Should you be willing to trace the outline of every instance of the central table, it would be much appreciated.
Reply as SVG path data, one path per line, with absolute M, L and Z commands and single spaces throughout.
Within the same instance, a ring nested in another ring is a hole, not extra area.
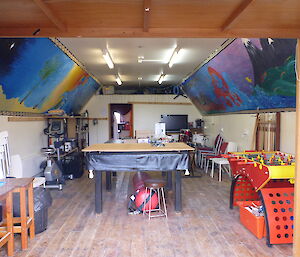
M 164 146 L 159 147 L 144 143 L 125 143 L 115 144 L 108 143 L 104 144 L 94 144 L 82 150 L 86 153 L 87 169 L 95 171 L 95 209 L 96 213 L 102 213 L 102 172 L 106 172 L 106 189 L 111 191 L 111 172 L 149 171 L 167 172 L 168 187 L 170 189 L 172 181 L 172 172 L 175 172 L 175 211 L 181 211 L 182 207 L 181 198 L 181 172 L 187 170 L 189 165 L 189 151 L 193 151 L 195 149 L 183 143 L 165 143 Z

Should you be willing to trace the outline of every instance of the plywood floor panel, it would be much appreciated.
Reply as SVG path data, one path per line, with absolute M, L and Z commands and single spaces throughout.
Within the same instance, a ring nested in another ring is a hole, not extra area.
M 220 182 L 205 175 L 198 178 L 186 178 L 182 179 L 183 187 L 183 212 L 179 213 L 174 213 L 174 192 L 169 192 L 167 197 L 168 219 L 158 218 L 149 220 L 141 215 L 127 215 L 127 202 L 132 191 L 132 179 L 133 173 L 119 173 L 117 177 L 113 177 L 113 187 L 111 192 L 104 191 L 104 212 L 98 216 L 94 212 L 94 181 L 87 178 L 86 173 L 82 178 L 67 182 L 62 192 L 52 189 L 53 204 L 49 211 L 48 229 L 29 242 L 29 248 L 21 252 L 20 237 L 16 235 L 16 249 L 15 256 L 22 257 L 54 256 L 61 257 L 65 256 L 70 257 L 121 257 L 125 256 L 136 257 L 146 257 L 151 256 L 161 257 L 188 256 L 213 257 L 283 257 L 292 256 L 292 245 L 275 245 L 271 248 L 267 247 L 264 239 L 258 240 L 246 229 L 240 224 L 238 209 L 229 210 L 229 199 L 230 181 L 225 177 L 225 181 Z M 0 249 L 0 256 L 6 256 L 5 249 Z

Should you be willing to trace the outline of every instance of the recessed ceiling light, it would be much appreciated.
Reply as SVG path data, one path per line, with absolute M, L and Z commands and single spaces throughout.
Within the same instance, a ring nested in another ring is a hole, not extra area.
M 122 82 L 119 76 L 117 75 L 116 77 L 116 81 L 119 86 L 122 85 Z
M 142 80 L 143 78 L 142 77 L 138 77 L 138 80 Z
M 162 73 L 159 78 L 158 80 L 158 84 L 162 84 L 163 80 L 164 82 L 165 75 Z
M 138 56 L 138 63 L 142 63 L 144 59 L 144 56 Z
M 114 68 L 114 64 L 110 55 L 108 51 L 106 50 L 104 51 L 103 52 L 103 57 L 107 64 L 110 69 L 113 69 Z
M 169 64 L 169 68 L 173 68 L 172 67 L 177 60 L 179 53 L 181 49 L 175 48 L 173 53 L 171 57 L 168 66 Z

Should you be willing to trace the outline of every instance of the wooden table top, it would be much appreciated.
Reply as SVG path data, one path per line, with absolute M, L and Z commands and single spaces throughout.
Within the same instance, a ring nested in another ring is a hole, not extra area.
M 12 191 L 16 188 L 28 186 L 33 180 L 33 178 L 8 178 L 4 179 L 0 179 L 0 182 L 5 182 L 5 184 L 1 186 L 0 187 L 0 199 L 3 199 L 7 193 L 11 192 Z
M 160 152 L 169 151 L 167 152 L 176 151 L 193 151 L 194 149 L 186 144 L 181 142 L 177 143 L 165 143 L 165 146 L 159 147 L 146 143 L 123 143 L 117 144 L 113 143 L 97 144 L 92 145 L 87 147 L 82 150 L 84 152 Z

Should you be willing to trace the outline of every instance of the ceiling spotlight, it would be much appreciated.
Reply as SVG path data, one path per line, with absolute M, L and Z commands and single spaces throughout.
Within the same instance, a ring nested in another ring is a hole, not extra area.
M 10 49 L 9 47 L 10 51 L 15 45 L 15 42 L 14 42 L 10 45 Z
M 114 64 L 110 55 L 108 51 L 106 50 L 104 51 L 103 52 L 103 57 L 107 64 L 110 69 L 113 69 L 114 68 Z
M 158 80 L 158 84 L 162 84 L 163 80 L 164 82 L 165 75 L 162 73 L 159 78 Z
M 33 32 L 33 36 L 35 36 L 39 34 L 40 33 L 40 29 L 39 28 L 37 29 Z
M 144 56 L 138 56 L 138 63 L 142 63 L 144 59 Z
M 119 86 L 122 85 L 122 82 L 119 76 L 116 76 L 116 81 Z
M 142 80 L 143 78 L 142 77 L 138 77 L 138 80 Z
M 177 60 L 179 53 L 181 49 L 175 48 L 173 53 L 168 64 L 169 68 L 173 68 L 172 67 Z

